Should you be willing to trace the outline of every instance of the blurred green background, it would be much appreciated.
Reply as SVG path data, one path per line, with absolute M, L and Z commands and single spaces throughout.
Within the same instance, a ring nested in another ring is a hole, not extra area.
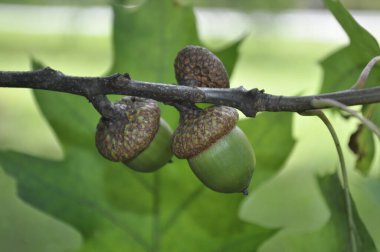
M 268 1 L 262 0 L 251 1 L 237 0 L 232 1 L 228 0 L 179 0 L 178 2 L 195 4 L 195 6 L 212 7 L 224 7 L 240 9 L 272 9 L 295 8 L 322 8 L 323 6 L 322 2 L 317 0 L 287 0 L 289 1 L 273 0 Z M 64 5 L 87 6 L 104 6 L 110 3 L 110 0 L 62 0 L 0 0 L 0 3 L 21 4 L 50 5 Z M 376 1 L 366 0 L 359 1 L 353 0 L 345 0 L 341 1 L 349 8 L 362 9 L 380 9 L 380 3 Z M 136 3 L 143 0 L 129 0 L 124 2 Z
M 204 7 L 196 9 L 197 25 L 202 43 L 211 48 L 220 48 L 246 36 L 239 49 L 239 56 L 236 68 L 231 78 L 232 86 L 236 87 L 242 85 L 247 88 L 265 89 L 267 93 L 286 95 L 305 95 L 317 93 L 321 89 L 322 70 L 318 62 L 348 42 L 329 12 L 323 11 L 323 2 L 298 0 L 286 1 L 231 1 L 190 1 L 182 1 Z M 67 74 L 86 76 L 99 76 L 109 71 L 112 63 L 112 45 L 111 36 L 112 14 L 106 0 L 91 1 L 25 0 L 9 1 L 1 0 L 0 3 L 17 5 L 0 5 L 0 55 L 0 70 L 31 70 L 31 58 L 35 58 L 48 65 Z M 240 209 L 240 214 L 250 221 L 272 228 L 286 227 L 287 231 L 279 234 L 269 242 L 265 243 L 260 251 L 280 251 L 287 236 L 300 230 L 312 230 L 322 225 L 329 216 L 327 209 L 311 175 L 316 173 L 325 174 L 338 164 L 334 145 L 325 127 L 316 119 L 294 114 L 292 132 L 297 143 L 282 170 L 272 179 L 256 190 L 254 200 L 244 202 L 245 208 Z M 0 89 L 0 148 L 13 150 L 52 160 L 59 160 L 63 158 L 63 152 L 55 134 L 37 108 L 34 98 L 29 90 L 17 89 Z M 360 203 L 362 213 L 366 213 L 363 218 L 371 233 L 380 238 L 380 227 L 373 201 L 362 193 L 367 189 L 367 181 L 353 172 L 352 176 L 352 189 L 354 198 Z M 352 169 L 356 157 L 347 148 L 348 136 L 355 130 L 357 123 L 352 120 L 348 122 L 335 114 L 329 114 L 343 143 L 348 165 Z M 380 12 L 371 12 L 380 8 L 380 4 L 375 1 L 363 1 L 347 0 L 343 2 L 347 7 L 370 11 L 358 13 L 358 18 L 371 29 L 373 22 L 372 16 L 378 17 Z M 371 172 L 375 175 L 379 173 L 380 159 L 378 154 Z M 379 31 L 373 28 L 373 32 L 378 39 Z M 248 204 L 255 204 L 256 208 L 248 208 Z M 380 240 L 376 239 L 376 245 L 380 247 Z M 51 18 L 51 24 L 43 22 Z M 252 209 L 249 214 L 245 213 L 248 209 Z

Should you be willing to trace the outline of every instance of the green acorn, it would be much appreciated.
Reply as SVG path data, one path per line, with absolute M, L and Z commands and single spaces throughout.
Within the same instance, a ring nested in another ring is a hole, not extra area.
M 183 158 L 187 159 L 191 168 L 197 177 L 208 187 L 218 192 L 229 193 L 240 192 L 247 193 L 247 189 L 252 177 L 255 165 L 255 158 L 253 150 L 246 136 L 236 125 L 238 118 L 238 114 L 235 109 L 223 106 L 214 106 L 201 110 L 194 108 L 188 108 L 181 111 L 181 117 L 179 126 L 173 134 L 172 147 L 173 153 L 179 158 Z
M 226 193 L 242 192 L 248 194 L 248 187 L 252 177 L 255 165 L 255 157 L 253 149 L 244 133 L 236 125 L 238 118 L 238 114 L 236 110 L 232 108 L 223 106 L 213 106 L 203 110 L 185 105 L 177 106 L 181 114 L 179 126 L 173 134 L 172 147 L 173 153 L 179 158 L 187 159 L 191 168 L 197 177 L 208 187 L 216 191 Z M 222 62 L 213 54 L 208 49 L 197 46 L 187 46 L 178 53 L 174 64 L 175 68 L 176 78 L 179 84 L 196 87 L 221 88 L 229 88 L 229 78 Z
M 144 99 L 133 97 L 124 97 L 113 105 L 116 117 L 111 119 L 102 117 L 98 124 L 96 134 L 96 145 L 99 152 L 106 158 L 112 161 L 125 163 L 127 166 L 137 171 L 146 172 L 151 172 L 156 170 L 163 166 L 170 161 L 172 156 L 170 142 L 172 131 L 167 123 L 162 119 L 160 119 L 160 111 L 158 105 L 154 100 Z

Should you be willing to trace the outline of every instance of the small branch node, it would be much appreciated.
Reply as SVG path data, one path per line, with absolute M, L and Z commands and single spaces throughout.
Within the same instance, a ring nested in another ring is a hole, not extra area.
M 256 88 L 254 88 L 250 90 L 249 89 L 248 94 L 251 95 L 252 97 L 256 97 L 261 91 L 260 91 Z
M 126 73 L 122 74 L 123 77 L 129 79 L 127 80 L 131 80 L 131 77 L 129 73 Z
M 112 86 L 117 87 L 123 87 L 127 85 L 128 85 L 131 80 L 131 78 L 129 74 L 127 73 L 122 74 L 120 73 L 116 73 L 118 74 L 114 74 L 109 77 L 110 83 Z
M 255 118 L 257 113 L 257 111 L 251 108 L 243 107 L 239 110 L 241 110 L 245 116 Z
M 44 74 L 53 75 L 61 76 L 65 75 L 61 72 L 54 69 L 50 67 L 46 67 L 44 68 L 40 71 Z
M 244 88 L 244 86 L 240 86 L 237 88 L 236 89 L 242 92 L 247 92 L 247 89 Z

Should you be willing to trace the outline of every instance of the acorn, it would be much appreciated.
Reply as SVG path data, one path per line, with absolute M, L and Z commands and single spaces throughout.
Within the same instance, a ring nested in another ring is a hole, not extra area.
M 238 114 L 236 110 L 232 108 L 223 106 L 214 106 L 202 110 L 195 108 L 190 108 L 182 109 L 181 114 L 180 123 L 173 135 L 172 146 L 172 151 L 178 158 L 187 159 L 192 170 L 195 174 L 206 186 L 215 191 L 226 193 L 242 192 L 247 195 L 247 190 L 252 177 L 255 165 L 255 158 L 253 150 L 246 136 L 236 125 L 238 118 Z
M 174 63 L 175 71 L 176 78 L 179 85 L 198 87 L 219 88 L 229 88 L 229 78 L 224 66 L 220 59 L 216 56 L 210 51 L 206 48 L 191 45 L 184 48 L 178 53 Z
M 228 193 L 242 192 L 244 194 L 248 194 L 248 189 L 253 173 L 256 161 L 253 149 L 247 138 L 240 128 L 236 126 L 238 119 L 238 114 L 236 110 L 232 108 L 224 106 L 213 106 L 202 110 L 194 106 L 184 105 L 177 105 L 177 108 L 180 112 L 180 123 L 173 135 L 172 146 L 172 151 L 178 158 L 187 159 L 190 166 L 195 175 L 199 178 L 204 185 L 217 192 Z M 177 82 L 181 85 L 197 87 L 220 88 L 229 88 L 229 78 L 222 62 L 211 52 L 208 49 L 197 46 L 187 46 L 178 53 L 174 63 Z
M 160 111 L 157 103 L 153 100 L 134 97 L 124 97 L 112 105 L 116 116 L 109 118 L 102 117 L 97 125 L 96 138 L 96 145 L 99 153 L 109 160 L 116 162 L 122 162 L 132 169 L 142 172 L 151 172 L 156 170 L 168 163 L 171 160 L 172 154 L 170 145 L 172 132 L 169 125 L 162 119 L 160 119 Z

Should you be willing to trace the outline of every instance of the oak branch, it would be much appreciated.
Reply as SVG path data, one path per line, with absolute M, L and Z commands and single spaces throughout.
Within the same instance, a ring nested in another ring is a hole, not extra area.
M 256 89 L 247 90 L 243 87 L 226 89 L 214 88 L 199 88 L 170 84 L 156 83 L 133 80 L 126 74 L 116 74 L 105 77 L 80 77 L 64 75 L 65 74 L 48 67 L 43 69 L 34 71 L 0 71 L 0 87 L 38 89 L 68 93 L 84 96 L 92 102 L 98 97 L 110 94 L 116 94 L 143 97 L 153 99 L 167 104 L 184 103 L 208 103 L 233 107 L 243 112 L 246 116 L 253 117 L 259 112 L 263 111 L 278 112 L 284 111 L 295 112 L 302 112 L 313 109 L 312 101 L 318 99 L 331 99 L 348 106 L 355 105 L 375 103 L 380 103 L 380 87 L 361 89 L 351 89 L 343 91 L 309 96 L 282 96 L 267 94 L 262 90 Z

